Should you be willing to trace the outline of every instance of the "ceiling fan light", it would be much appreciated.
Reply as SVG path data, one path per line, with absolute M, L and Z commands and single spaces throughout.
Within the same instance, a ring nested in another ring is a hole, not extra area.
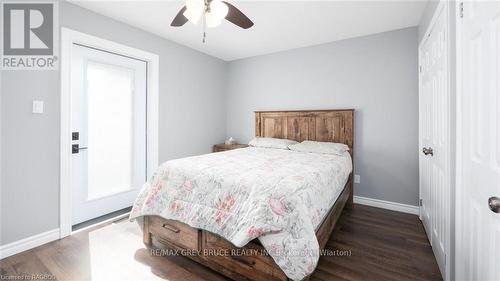
M 204 9 L 204 1 L 202 0 L 186 0 L 186 10 L 183 14 L 191 23 L 196 24 L 197 24 Z
M 210 14 L 213 14 L 214 17 L 219 19 L 220 20 L 224 19 L 227 16 L 229 8 L 228 7 L 226 4 L 219 0 L 213 0 L 210 4 Z
M 218 17 L 217 17 L 212 13 L 206 13 L 205 16 L 206 23 L 207 27 L 212 28 L 212 27 L 216 27 L 222 23 L 222 18 Z

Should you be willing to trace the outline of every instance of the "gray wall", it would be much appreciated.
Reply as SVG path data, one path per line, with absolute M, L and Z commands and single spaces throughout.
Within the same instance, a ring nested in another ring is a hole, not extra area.
M 57 228 L 59 224 L 59 109 L 59 71 L 1 71 L 1 152 L 1 170 L 0 209 L 1 215 L 0 246 L 5 244 Z M 186 156 L 210 152 L 211 145 L 223 140 L 226 134 L 225 93 L 227 63 L 209 56 L 65 2 L 60 2 L 61 26 L 73 29 L 158 54 L 160 58 L 160 98 L 159 147 L 160 161 Z M 45 113 L 41 115 L 31 114 L 31 103 L 33 99 L 45 100 Z
M 2 79 L 1 92 L 2 100 L 1 109 L 2 135 L 1 180 L 0 209 L 1 215 L 0 244 L 4 244 L 59 227 L 58 222 L 59 147 L 59 80 L 58 73 L 53 71 L 1 71 Z M 45 100 L 45 113 L 41 115 L 35 115 L 31 113 L 31 104 L 34 99 Z
M 413 205 L 418 205 L 418 98 L 417 51 L 417 28 L 413 27 L 374 35 L 235 61 L 229 64 L 227 95 L 227 134 L 242 142 L 248 142 L 254 135 L 254 110 L 355 108 L 355 172 L 361 175 L 361 184 L 355 185 L 355 195 Z

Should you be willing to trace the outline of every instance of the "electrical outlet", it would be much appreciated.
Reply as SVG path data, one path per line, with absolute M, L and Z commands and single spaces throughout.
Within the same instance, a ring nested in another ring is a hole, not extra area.
M 360 175 L 355 174 L 354 177 L 354 183 L 359 184 L 360 182 Z

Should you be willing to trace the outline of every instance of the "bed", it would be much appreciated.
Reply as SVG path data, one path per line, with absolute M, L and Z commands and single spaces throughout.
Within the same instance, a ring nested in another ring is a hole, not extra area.
M 309 140 L 343 143 L 350 148 L 344 155 L 330 155 L 296 152 L 288 150 L 251 147 L 169 161 L 161 165 L 157 172 L 142 190 L 131 212 L 130 219 L 143 218 L 143 240 L 147 246 L 152 247 L 154 241 L 163 247 L 174 250 L 235 280 L 305 280 L 314 271 L 320 255 L 343 209 L 352 206 L 353 194 L 352 170 L 353 142 L 353 120 L 354 110 L 317 110 L 313 111 L 255 111 L 255 135 L 259 137 L 270 137 L 300 141 Z

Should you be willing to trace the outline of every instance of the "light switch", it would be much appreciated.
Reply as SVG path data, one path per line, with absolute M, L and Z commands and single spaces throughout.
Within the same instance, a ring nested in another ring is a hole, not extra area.
M 42 101 L 37 100 L 33 100 L 33 107 L 32 112 L 38 114 L 39 114 L 43 113 L 44 109 L 44 102 Z
M 359 184 L 360 182 L 360 175 L 355 174 L 354 177 L 354 183 Z

